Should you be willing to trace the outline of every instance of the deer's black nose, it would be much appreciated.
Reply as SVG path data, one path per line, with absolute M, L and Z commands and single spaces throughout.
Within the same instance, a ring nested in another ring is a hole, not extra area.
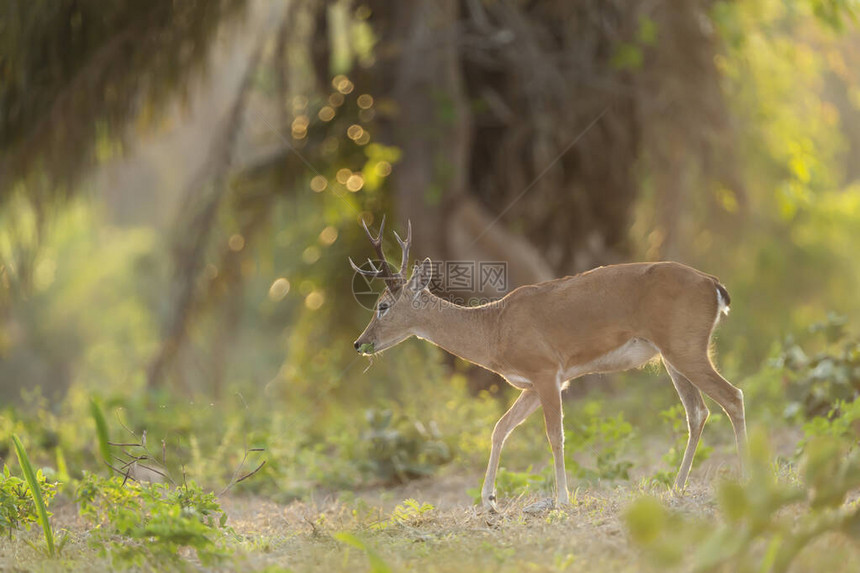
M 354 343 L 354 347 L 356 351 L 358 351 L 360 347 L 360 345 L 358 341 L 355 341 Z

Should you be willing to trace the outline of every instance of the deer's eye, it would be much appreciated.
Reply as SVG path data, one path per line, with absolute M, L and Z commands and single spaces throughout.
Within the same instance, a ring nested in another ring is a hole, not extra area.
M 389 310 L 390 305 L 387 303 L 380 303 L 378 306 L 378 316 L 381 317 Z

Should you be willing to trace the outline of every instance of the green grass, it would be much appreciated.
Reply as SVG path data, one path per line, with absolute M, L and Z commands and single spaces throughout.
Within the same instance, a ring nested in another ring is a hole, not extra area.
M 53 533 L 46 504 L 43 498 L 39 482 L 28 455 L 21 441 L 17 435 L 13 435 L 12 439 L 20 465 L 37 509 L 38 520 L 43 532 L 45 540 L 47 553 L 51 558 L 56 555 Z
M 95 398 L 90 399 L 90 412 L 95 424 L 97 438 L 99 447 L 99 451 L 105 463 L 111 464 L 111 456 L 109 442 L 109 436 L 108 427 L 101 406 Z

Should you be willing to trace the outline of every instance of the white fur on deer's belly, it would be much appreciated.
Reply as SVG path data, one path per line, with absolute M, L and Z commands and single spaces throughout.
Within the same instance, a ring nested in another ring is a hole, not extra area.
M 641 338 L 632 338 L 624 344 L 587 363 L 573 366 L 566 369 L 560 368 L 558 375 L 560 384 L 585 374 L 614 372 L 627 370 L 639 367 L 647 363 L 659 353 L 658 349 L 649 341 Z
M 622 345 L 587 363 L 566 368 L 560 367 L 557 376 L 557 382 L 560 387 L 565 387 L 570 380 L 586 374 L 614 372 L 628 370 L 642 366 L 658 355 L 659 351 L 650 341 L 640 338 L 633 338 Z M 510 384 L 519 389 L 528 389 L 532 387 L 532 382 L 525 377 L 515 374 L 505 374 L 504 377 Z

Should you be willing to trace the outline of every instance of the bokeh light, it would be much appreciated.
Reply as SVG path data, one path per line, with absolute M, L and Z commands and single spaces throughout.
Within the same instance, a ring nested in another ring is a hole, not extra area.
M 319 119 L 325 122 L 332 120 L 335 116 L 335 109 L 331 106 L 327 105 L 322 107 L 318 113 Z
M 318 193 L 324 191 L 326 188 L 328 183 L 326 178 L 321 175 L 317 175 L 312 178 L 310 182 L 310 186 L 313 191 Z
M 228 245 L 230 249 L 235 252 L 239 252 L 243 249 L 245 245 L 245 241 L 244 237 L 240 234 L 237 233 L 230 236 L 228 240 Z
M 289 280 L 283 277 L 280 277 L 275 280 L 270 287 L 268 294 L 269 299 L 276 302 L 283 300 L 290 291 L 290 284 Z
M 319 236 L 320 242 L 325 246 L 330 246 L 337 240 L 338 236 L 338 231 L 335 227 L 331 226 L 326 226 L 321 232 Z
M 337 171 L 336 175 L 336 179 L 340 184 L 345 185 L 347 181 L 352 175 L 352 171 L 346 168 L 342 168 Z
M 350 176 L 347 180 L 345 185 L 350 192 L 356 192 L 360 190 L 364 185 L 364 178 L 359 174 L 357 173 Z
M 323 305 L 325 301 L 325 297 L 322 291 L 314 290 L 306 296 L 305 301 L 305 305 L 308 309 L 313 310 L 317 310 Z

